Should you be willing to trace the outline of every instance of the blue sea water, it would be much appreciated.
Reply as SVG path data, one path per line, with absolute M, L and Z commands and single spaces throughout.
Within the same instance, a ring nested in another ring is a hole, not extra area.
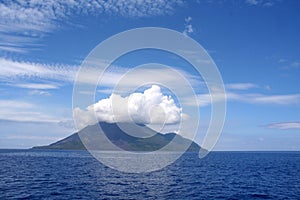
M 203 159 L 199 159 L 196 153 L 186 153 L 172 165 L 155 172 L 138 174 L 123 173 L 104 166 L 86 152 L 82 151 L 26 150 L 0 150 L 0 199 L 100 199 L 300 199 L 300 152 L 213 152 Z

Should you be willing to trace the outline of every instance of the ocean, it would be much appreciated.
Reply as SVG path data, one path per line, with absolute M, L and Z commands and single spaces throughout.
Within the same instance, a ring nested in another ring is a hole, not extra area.
M 35 150 L 0 150 L 0 199 L 90 199 L 190 199 L 296 199 L 300 199 L 300 152 L 213 152 L 203 159 L 199 159 L 196 153 L 186 153 L 174 163 L 158 171 L 138 174 L 120 172 L 104 166 L 95 159 L 86 151 Z

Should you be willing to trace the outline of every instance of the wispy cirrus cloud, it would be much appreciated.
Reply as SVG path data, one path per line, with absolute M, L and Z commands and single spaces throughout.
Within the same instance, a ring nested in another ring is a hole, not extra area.
M 227 92 L 226 94 L 228 102 L 229 101 L 235 101 L 244 103 L 259 104 L 281 105 L 291 105 L 300 104 L 300 94 L 293 94 L 275 95 L 271 95 L 256 93 L 249 93 L 243 94 L 231 92 Z
M 0 2 L 0 50 L 4 51 L 19 52 L 25 52 L 29 49 L 37 48 L 36 45 L 40 39 L 57 28 L 59 28 L 67 18 L 73 15 L 87 15 L 87 14 L 96 16 L 101 14 L 116 15 L 127 17 L 140 17 L 155 16 L 172 13 L 176 7 L 183 4 L 183 0 L 156 0 L 152 1 L 126 0 L 100 0 L 96 1 L 92 0 L 70 0 L 58 1 L 54 0 L 44 1 L 40 0 L 34 1 L 19 1 L 10 0 Z
M 226 93 L 226 100 L 229 102 L 237 102 L 253 104 L 258 104 L 281 105 L 295 105 L 300 104 L 300 94 L 279 94 L 275 95 L 271 94 L 255 93 L 244 92 L 246 90 L 254 88 L 258 88 L 260 87 L 256 84 L 250 83 L 235 83 L 233 84 L 227 84 L 225 85 L 227 90 Z M 203 93 L 205 94 L 198 94 L 197 97 L 198 106 L 202 107 L 205 106 L 210 105 L 212 99 L 211 94 L 207 93 Z M 215 101 L 219 101 L 223 100 L 223 95 L 219 95 L 219 98 L 217 92 L 215 95 Z M 188 99 L 190 98 L 187 98 L 185 102 L 186 104 L 190 105 Z
M 99 69 L 97 68 L 81 72 L 84 74 L 80 80 L 76 80 L 76 75 L 80 67 L 75 65 L 49 64 L 20 61 L 9 60 L 9 59 L 0 58 L 0 84 L 2 81 L 2 85 L 21 88 L 37 90 L 42 90 L 57 89 L 66 84 L 71 84 L 76 81 L 87 84 L 95 84 L 94 80 L 98 80 Z M 130 69 L 116 66 L 111 66 L 103 75 L 99 83 L 101 87 L 98 92 L 106 93 L 112 90 L 113 88 L 122 78 L 126 73 L 126 81 L 122 81 L 122 87 L 118 88 L 121 90 L 125 90 L 134 86 L 139 82 L 146 80 L 153 80 L 153 76 L 157 82 L 161 82 L 168 83 L 169 86 L 178 87 L 178 79 L 177 74 L 183 77 L 194 86 L 201 87 L 203 84 L 203 80 L 199 77 L 180 69 L 172 69 L 170 74 L 170 69 L 166 68 L 155 67 L 138 68 L 132 71 Z M 183 88 L 184 84 L 179 86 Z M 106 64 L 104 60 L 102 64 Z M 99 65 L 102 65 L 99 60 Z
M 276 95 L 272 94 L 254 93 L 236 92 L 239 90 L 243 90 L 243 91 L 256 88 L 260 88 L 260 86 L 256 84 L 252 83 L 236 83 L 232 84 L 226 84 L 227 94 L 226 92 L 227 98 L 227 100 L 232 101 L 236 101 L 245 103 L 258 104 L 265 104 L 286 105 L 291 105 L 300 104 L 300 94 L 278 94 Z M 270 86 L 265 86 L 264 89 L 269 90 L 270 90 Z
M 73 83 L 79 66 L 59 65 L 51 65 L 38 63 L 14 61 L 0 58 L 0 81 L 6 82 L 15 87 L 21 87 L 23 88 L 40 90 L 47 89 L 55 89 L 60 87 L 60 84 L 69 83 Z M 235 101 L 256 104 L 270 104 L 283 105 L 300 104 L 300 94 L 283 94 L 273 95 L 258 93 L 241 93 L 234 90 L 246 90 L 260 87 L 256 84 L 252 83 L 236 83 L 232 84 L 226 84 L 227 92 L 227 101 Z M 135 72 L 131 74 L 127 74 L 127 81 L 123 83 L 122 87 L 125 89 L 134 86 L 138 80 L 147 80 L 153 77 L 161 77 L 161 81 L 168 82 L 171 86 L 178 87 L 178 79 L 164 69 L 151 70 L 146 68 L 147 69 L 141 69 L 135 70 Z M 100 82 L 101 86 L 105 87 L 107 91 L 119 81 L 126 72 L 126 70 L 117 67 L 117 70 L 107 71 Z M 178 73 L 183 75 L 192 85 L 201 85 L 203 84 L 202 80 L 190 74 L 183 71 L 177 70 Z M 205 106 L 210 104 L 211 100 L 210 94 L 198 94 L 197 97 L 199 106 Z M 91 79 L 89 75 L 98 73 L 89 73 L 86 80 L 81 80 L 89 84 Z M 31 80 L 35 78 L 41 81 L 40 83 L 34 82 Z M 164 76 L 157 76 L 157 74 L 164 74 Z M 50 81 L 53 83 L 45 83 L 45 81 Z M 29 82 L 24 82 L 27 78 Z M 18 81 L 20 78 L 23 82 Z M 100 88 L 98 92 L 102 92 Z
M 61 81 L 73 81 L 79 66 L 61 65 L 55 65 L 38 63 L 21 61 L 15 61 L 7 59 L 0 58 L 0 81 L 9 81 L 7 82 L 13 81 L 14 83 L 19 79 L 29 79 L 36 78 L 52 80 Z M 49 88 L 50 87 L 55 87 L 54 85 L 46 84 L 31 83 L 27 84 L 21 84 L 17 83 L 16 86 L 31 88 L 35 88 L 38 89 L 44 86 Z
M 297 121 L 293 122 L 284 122 L 272 123 L 265 126 L 272 129 L 288 130 L 289 129 L 300 129 L 300 121 Z

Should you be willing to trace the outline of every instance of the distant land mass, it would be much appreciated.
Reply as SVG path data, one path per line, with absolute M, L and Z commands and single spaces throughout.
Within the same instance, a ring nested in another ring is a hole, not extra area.
M 140 124 L 140 128 L 133 128 L 134 131 L 139 131 L 137 135 L 150 136 L 148 137 L 135 137 L 131 135 L 127 134 L 115 123 L 111 123 L 99 122 L 100 124 L 90 125 L 75 133 L 63 139 L 49 145 L 43 146 L 37 146 L 32 149 L 50 149 L 73 150 L 87 150 L 81 140 L 81 139 L 85 140 L 85 144 L 90 144 L 89 147 L 93 150 L 99 150 L 99 146 L 101 150 L 114 150 L 108 145 L 104 135 L 115 145 L 124 150 L 129 151 L 154 151 L 160 149 L 168 144 L 172 141 L 171 147 L 166 149 L 172 151 L 178 151 L 185 150 L 185 148 L 189 143 L 190 145 L 187 151 L 199 151 L 201 147 L 196 143 L 192 141 L 181 136 L 175 137 L 177 135 L 174 133 L 169 133 L 163 134 L 155 131 L 145 126 Z M 131 127 L 132 125 L 124 123 L 122 124 L 126 127 Z M 104 133 L 99 133 L 99 125 L 100 125 Z M 97 138 L 97 145 L 95 141 L 90 141 L 91 138 Z M 139 127 L 137 125 L 134 127 Z

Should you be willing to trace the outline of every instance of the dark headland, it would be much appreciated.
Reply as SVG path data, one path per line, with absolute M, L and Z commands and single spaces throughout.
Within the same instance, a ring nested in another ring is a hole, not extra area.
M 172 133 L 163 134 L 155 131 L 145 126 L 143 126 L 141 130 L 143 135 L 147 134 L 151 137 L 139 138 L 125 133 L 118 125 L 114 123 L 110 123 L 100 122 L 99 124 L 91 125 L 86 127 L 79 131 L 63 139 L 49 145 L 43 146 L 37 146 L 32 148 L 37 149 L 50 149 L 73 150 L 84 150 L 86 149 L 81 140 L 82 139 L 86 139 L 86 143 L 94 137 L 98 139 L 96 146 L 101 147 L 101 150 L 113 150 L 106 143 L 104 138 L 104 134 L 114 144 L 124 150 L 129 151 L 154 151 L 160 149 L 168 144 L 172 141 L 172 148 L 166 150 L 176 151 L 180 151 L 187 145 L 185 144 L 190 144 L 188 151 L 200 151 L 200 146 L 196 143 L 183 137 L 179 136 L 175 138 L 176 134 Z M 99 133 L 99 126 L 100 124 L 104 133 Z M 97 150 L 97 147 L 94 148 Z

